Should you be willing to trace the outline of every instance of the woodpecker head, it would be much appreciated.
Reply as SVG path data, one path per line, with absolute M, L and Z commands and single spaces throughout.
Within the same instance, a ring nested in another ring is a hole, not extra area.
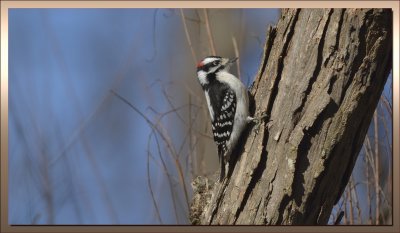
M 215 78 L 215 74 L 219 72 L 224 71 L 228 72 L 230 67 L 238 58 L 228 59 L 230 58 L 224 58 L 217 56 L 207 56 L 197 64 L 197 75 L 201 85 L 203 86 L 209 84 L 211 80 L 209 79 Z

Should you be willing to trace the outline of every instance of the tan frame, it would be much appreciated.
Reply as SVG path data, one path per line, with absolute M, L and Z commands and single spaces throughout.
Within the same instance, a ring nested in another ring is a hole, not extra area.
M 1 117 L 1 219 L 1 232 L 334 232 L 338 231 L 345 232 L 400 232 L 399 215 L 399 164 L 399 80 L 399 5 L 399 1 L 327 1 L 323 2 L 315 1 L 234 1 L 228 2 L 224 1 L 130 1 L 8 1 L 1 1 Z M 295 226 L 177 226 L 161 226 L 157 225 L 151 226 L 103 226 L 99 225 L 94 226 L 8 226 L 8 108 L 8 8 L 15 8 L 211 8 L 217 8 L 332 8 L 393 8 L 393 43 L 393 130 L 393 219 L 393 226 L 323 226 L 319 227 L 309 226 L 305 227 Z

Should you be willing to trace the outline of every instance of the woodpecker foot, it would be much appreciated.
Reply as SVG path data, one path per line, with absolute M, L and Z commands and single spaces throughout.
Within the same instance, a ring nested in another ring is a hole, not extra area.
M 249 122 L 253 122 L 257 124 L 262 120 L 268 117 L 268 115 L 269 114 L 265 113 L 259 117 L 252 117 L 248 116 L 247 121 Z
M 265 113 L 259 117 L 250 117 L 250 115 L 247 119 L 248 122 L 253 122 L 255 123 L 255 127 L 254 130 L 256 134 L 258 134 L 260 125 L 261 125 L 262 121 L 263 120 L 269 116 L 267 115 L 269 114 Z M 269 121 L 266 125 L 267 128 L 269 129 L 272 125 L 272 121 L 273 120 Z

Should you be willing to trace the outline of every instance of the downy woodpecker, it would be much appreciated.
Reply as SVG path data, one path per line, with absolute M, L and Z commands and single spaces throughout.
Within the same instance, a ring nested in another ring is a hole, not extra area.
M 221 168 L 220 177 L 220 183 L 225 175 L 225 165 L 229 163 L 230 156 L 234 149 L 242 132 L 246 128 L 247 123 L 254 120 L 249 114 L 249 103 L 248 90 L 240 80 L 229 72 L 229 68 L 238 58 L 230 59 L 217 56 L 208 56 L 198 63 L 197 68 L 197 75 L 200 83 L 205 94 L 206 99 L 211 119 L 213 136 L 218 148 L 218 155 Z

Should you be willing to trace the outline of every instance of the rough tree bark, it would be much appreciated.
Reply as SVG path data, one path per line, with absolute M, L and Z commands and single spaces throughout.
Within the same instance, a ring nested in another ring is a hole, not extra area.
M 254 129 L 249 129 L 243 137 L 243 144 L 237 148 L 237 160 L 228 178 L 221 183 L 215 183 L 206 206 L 197 206 L 198 224 L 327 224 L 333 206 L 342 193 L 347 183 L 362 145 L 375 109 L 392 66 L 392 13 L 390 9 L 284 9 L 276 26 L 269 29 L 260 68 L 251 91 L 255 101 L 255 114 L 269 113 L 269 118 L 259 126 L 258 134 Z M 203 189 L 198 195 L 208 195 Z M 268 121 L 272 121 L 270 128 L 266 127 Z

